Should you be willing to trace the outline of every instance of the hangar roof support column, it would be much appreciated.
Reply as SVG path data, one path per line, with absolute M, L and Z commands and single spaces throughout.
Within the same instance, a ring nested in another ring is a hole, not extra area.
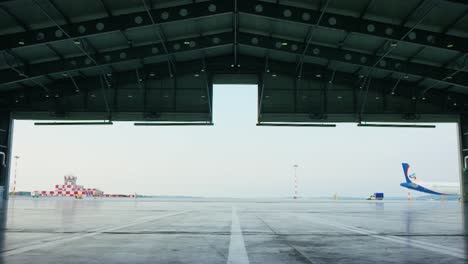
M 468 202 L 468 170 L 466 162 L 468 162 L 465 157 L 468 157 L 468 115 L 461 115 L 459 125 L 460 140 L 459 144 L 461 149 L 462 161 L 461 185 L 461 198 L 462 198 L 464 202 Z
M 8 195 L 9 181 L 9 168 L 11 152 L 12 125 L 11 113 L 7 112 L 0 112 L 0 172 L 0 184 L 4 189 L 4 195 L 0 199 L 7 199 Z

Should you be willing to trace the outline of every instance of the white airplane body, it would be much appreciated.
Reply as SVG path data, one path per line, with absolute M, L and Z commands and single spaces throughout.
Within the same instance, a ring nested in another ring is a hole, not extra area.
M 400 186 L 410 189 L 431 194 L 440 195 L 460 195 L 460 184 L 452 182 L 423 182 L 418 180 L 415 173 L 409 175 L 409 170 L 410 166 L 406 163 L 402 163 L 403 171 L 405 176 L 406 182 L 400 184 Z

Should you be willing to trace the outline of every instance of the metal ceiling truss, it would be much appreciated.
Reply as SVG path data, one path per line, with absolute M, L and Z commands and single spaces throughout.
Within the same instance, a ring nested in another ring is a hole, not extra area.
M 63 59 L 59 61 L 53 61 L 34 64 L 30 64 L 26 73 L 20 74 L 10 69 L 0 71 L 0 85 L 8 84 L 32 80 L 47 74 L 61 74 L 66 77 L 70 73 L 87 69 L 110 65 L 159 56 L 164 57 L 171 56 L 175 54 L 190 51 L 206 49 L 219 47 L 227 45 L 232 45 L 233 37 L 232 33 L 221 33 L 197 37 L 174 40 L 166 42 L 167 52 L 166 54 L 162 43 L 152 44 L 99 53 L 100 54 L 93 54 L 94 59 L 99 66 L 95 65 L 88 56 L 84 55 L 80 56 Z M 17 67 L 21 65 L 14 65 Z
M 165 62 L 153 65 L 146 65 L 140 69 L 106 74 L 112 83 L 110 87 L 105 86 L 100 75 L 92 77 L 74 77 L 72 86 L 69 79 L 58 80 L 52 87 L 50 91 L 46 92 L 30 87 L 4 93 L 0 101 L 0 110 L 7 109 L 18 111 L 46 111 L 59 116 L 64 113 L 80 111 L 87 112 L 106 112 L 112 121 L 111 112 L 143 112 L 146 119 L 150 120 L 159 118 L 159 112 L 187 112 L 186 108 L 177 106 L 178 98 L 185 97 L 189 99 L 198 95 L 199 102 L 190 104 L 197 113 L 205 114 L 202 121 L 211 121 L 212 91 L 212 83 L 210 79 L 202 80 L 211 76 L 207 69 L 202 67 L 200 61 L 194 61 L 184 64 L 184 68 L 179 70 L 173 78 L 169 77 L 171 73 Z M 177 78 L 200 78 L 200 85 L 193 87 L 187 86 L 187 84 L 177 85 Z M 120 105 L 120 101 L 125 101 L 125 105 Z M 158 104 L 165 104 L 162 109 Z M 83 87 L 77 91 L 76 87 Z
M 128 30 L 129 29 L 152 26 L 153 24 L 146 11 L 145 11 L 85 21 L 78 23 L 61 26 L 73 38 L 82 38 L 95 35 Z M 340 30 L 398 41 L 410 29 L 405 26 L 391 24 L 325 12 L 319 26 L 327 28 Z M 235 6 L 230 2 L 218 0 L 210 1 L 151 10 L 152 16 L 156 24 L 160 24 L 177 21 L 207 17 L 231 13 L 235 14 Z M 322 11 L 260 1 L 239 1 L 237 7 L 239 12 L 279 20 L 302 23 L 308 25 L 317 21 L 321 15 Z M 64 35 L 58 31 L 54 25 L 50 27 L 0 36 L 0 50 L 12 49 L 64 40 Z M 416 29 L 402 41 L 416 44 L 463 52 L 468 52 L 468 39 L 437 32 Z
M 130 29 L 154 26 L 146 10 L 144 11 L 85 21 L 73 24 L 60 25 L 71 38 L 78 39 L 96 35 L 128 30 Z M 233 12 L 233 6 L 225 4 L 225 1 L 215 0 L 214 1 L 202 2 L 195 4 L 190 4 L 151 10 L 152 17 L 156 24 L 160 24 L 184 20 L 196 19 L 229 13 Z M 18 33 L 4 35 L 0 36 L 0 50 L 12 49 L 62 41 L 67 37 L 55 26 Z
M 319 26 L 325 28 L 339 30 L 367 35 L 371 37 L 378 37 L 398 41 L 409 31 L 410 27 L 363 19 L 345 15 L 325 13 Z M 321 14 L 320 10 L 315 10 L 291 6 L 260 1 L 243 1 L 239 3 L 239 12 L 264 17 L 271 19 L 300 23 L 308 25 L 317 21 Z M 414 29 L 412 33 L 407 35 L 402 41 L 415 44 L 468 53 L 468 39 L 446 34 L 418 29 Z
M 459 71 L 455 76 L 446 77 L 455 70 L 445 69 L 429 65 L 412 62 L 406 60 L 390 58 L 385 58 L 380 61 L 380 56 L 372 54 L 341 49 L 318 44 L 315 44 L 307 49 L 306 56 L 322 58 L 352 64 L 369 68 L 373 66 L 377 69 L 398 73 L 402 75 L 413 75 L 425 77 L 440 81 L 450 85 L 454 85 L 468 87 L 468 72 Z M 304 50 L 304 43 L 284 38 L 276 38 L 248 33 L 240 33 L 239 40 L 241 44 L 245 45 L 261 47 L 269 49 L 302 55 L 302 50 Z
M 32 64 L 19 73 L 16 68 L 24 66 L 20 64 L 12 65 L 15 69 L 8 69 L 0 71 L 0 86 L 3 85 L 31 80 L 49 74 L 54 75 L 59 74 L 66 75 L 74 72 L 92 68 L 128 62 L 145 58 L 160 56 L 170 56 L 183 52 L 219 47 L 232 44 L 234 36 L 230 33 L 215 34 L 169 41 L 166 44 L 169 53 L 165 53 L 161 43 L 122 49 L 97 54 L 92 54 L 98 66 L 91 61 L 88 56 L 80 56 L 63 59 L 59 61 L 54 61 Z M 387 58 L 380 60 L 378 55 L 341 49 L 313 43 L 304 54 L 310 57 L 317 57 L 365 67 L 371 67 L 375 64 L 377 69 L 398 73 L 405 76 L 412 75 L 428 78 L 450 85 L 468 87 L 468 73 L 458 69 L 455 75 L 450 74 L 456 70 L 442 68 L 395 58 Z M 239 44 L 292 53 L 302 57 L 305 43 L 283 38 L 277 38 L 242 32 L 237 34 Z
M 48 92 L 32 87 L 26 87 L 22 89 L 4 93 L 4 97 L 0 101 L 0 109 L 30 110 L 30 102 L 52 102 L 67 97 L 82 96 L 86 102 L 96 97 L 100 88 L 100 76 L 94 77 L 77 77 L 73 79 L 75 85 L 70 85 L 70 80 L 66 79 L 57 82 L 53 85 L 48 86 L 52 89 Z M 468 96 L 442 90 L 434 89 L 428 92 L 424 100 L 416 98 L 425 87 L 415 87 L 414 83 L 402 80 L 398 81 L 399 91 L 395 94 L 394 89 L 395 84 L 393 80 L 386 80 L 372 79 L 373 86 L 377 87 L 379 95 L 383 98 L 391 96 L 397 96 L 413 100 L 415 105 L 419 102 L 423 104 L 432 103 L 442 106 L 447 111 L 464 111 L 465 107 L 461 102 L 467 101 Z M 245 62 L 242 67 L 233 69 L 225 62 L 230 61 L 228 57 L 214 57 L 206 59 L 205 65 L 201 64 L 199 60 L 184 62 L 179 62 L 181 66 L 174 79 L 184 75 L 193 75 L 198 78 L 206 78 L 215 74 L 243 73 L 260 75 L 259 69 L 266 68 L 264 58 L 241 57 Z M 107 89 L 108 94 L 110 89 L 115 91 L 110 96 L 115 102 L 121 87 L 130 87 L 134 90 L 138 90 L 138 81 L 153 81 L 163 79 L 170 79 L 170 72 L 166 63 L 149 64 L 138 70 L 141 75 L 137 78 L 134 70 L 110 74 L 112 87 Z M 319 82 L 345 86 L 355 91 L 362 78 L 349 73 L 326 69 L 321 65 L 304 63 L 302 80 L 314 80 Z M 268 62 L 268 67 L 263 74 L 295 76 L 295 64 L 270 60 Z M 196 88 L 208 101 L 208 107 L 204 106 L 203 111 L 211 117 L 212 83 L 208 79 L 201 86 Z M 297 87 L 285 87 L 284 90 L 294 92 Z M 114 102 L 111 111 L 121 111 Z M 106 111 L 104 101 L 100 107 L 102 111 Z M 53 112 L 55 106 L 48 106 Z M 144 85 L 148 85 L 147 89 L 151 89 L 150 83 Z M 170 86 L 162 89 L 171 90 Z M 269 87 L 264 87 L 264 94 Z M 79 90 L 75 87 L 86 87 Z M 176 88 L 181 92 L 185 89 Z M 143 101 L 149 103 L 144 97 Z M 64 106 L 66 110 L 71 111 Z

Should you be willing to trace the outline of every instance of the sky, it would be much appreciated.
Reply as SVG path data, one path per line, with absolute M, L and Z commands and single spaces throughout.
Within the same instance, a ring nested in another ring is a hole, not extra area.
M 192 127 L 135 127 L 133 123 L 118 122 L 111 126 L 34 126 L 33 121 L 14 121 L 13 154 L 19 156 L 16 191 L 53 190 L 56 184 L 62 184 L 64 175 L 72 174 L 78 177 L 78 183 L 88 188 L 98 188 L 108 193 L 159 195 L 178 195 L 212 197 L 247 197 L 252 198 L 281 197 L 292 197 L 294 189 L 294 163 L 299 166 L 297 170 L 299 195 L 303 197 L 331 197 L 335 194 L 342 196 L 366 197 L 375 192 L 384 192 L 386 196 L 407 196 L 408 190 L 398 186 L 404 179 L 400 163 L 405 162 L 411 163 L 411 169 L 422 181 L 460 181 L 457 124 L 437 124 L 436 129 L 408 128 L 381 128 L 359 127 L 354 124 L 338 124 L 336 128 L 310 127 L 256 127 L 257 103 L 257 87 L 245 85 L 215 85 L 213 103 L 214 126 Z M 15 175 L 14 166 L 11 166 L 11 183 Z M 415 197 L 421 194 L 411 192 Z

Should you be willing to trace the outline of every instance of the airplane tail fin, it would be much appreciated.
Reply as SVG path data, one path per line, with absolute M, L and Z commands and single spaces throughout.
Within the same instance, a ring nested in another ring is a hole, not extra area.
M 407 183 L 411 183 L 412 182 L 409 176 L 409 171 L 410 165 L 407 163 L 402 163 L 403 170 L 405 178 Z

